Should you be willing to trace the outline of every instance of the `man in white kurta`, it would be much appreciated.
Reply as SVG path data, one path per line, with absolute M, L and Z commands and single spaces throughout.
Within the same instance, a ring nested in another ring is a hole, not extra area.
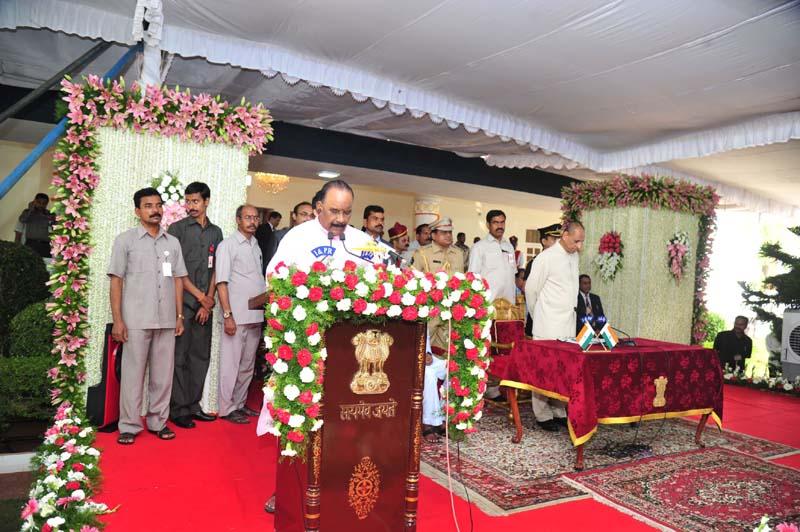
M 475 244 L 470 251 L 468 271 L 479 274 L 488 281 L 492 301 L 501 298 L 505 299 L 513 305 L 516 301 L 515 278 L 517 271 L 517 266 L 513 247 L 509 241 L 503 238 L 505 228 L 506 216 L 501 210 L 490 210 L 486 217 L 489 233 L 486 237 Z
M 489 232 L 487 236 L 473 245 L 469 254 L 468 271 L 479 274 L 488 282 L 492 303 L 499 298 L 505 299 L 513 306 L 516 301 L 516 293 L 515 278 L 517 271 L 514 248 L 510 242 L 504 238 L 506 216 L 502 210 L 490 210 L 486 217 L 486 224 Z M 485 395 L 489 399 L 498 399 L 500 395 L 499 386 L 489 386 Z
M 366 265 L 376 260 L 374 247 L 369 236 L 349 225 L 354 195 L 351 187 L 341 180 L 327 182 L 318 195 L 319 199 L 314 206 L 317 217 L 294 227 L 282 238 L 275 253 L 266 268 L 267 275 L 274 273 L 279 264 L 309 268 L 315 261 L 327 261 L 334 266 L 342 267 L 347 259 L 359 265 Z M 257 434 L 264 435 L 271 425 L 271 417 L 267 411 L 265 402 L 258 421 Z M 265 504 L 265 510 L 271 513 L 275 511 L 275 495 Z
M 526 304 L 533 318 L 532 338 L 545 340 L 574 337 L 575 325 L 575 306 L 579 285 L 579 254 L 585 237 L 583 226 L 578 222 L 567 222 L 558 243 L 540 253 L 533 263 L 531 273 L 525 285 Z M 563 403 L 534 393 L 532 399 L 532 404 L 537 423 L 542 428 L 550 431 L 557 430 L 557 424 L 566 424 L 566 414 Z

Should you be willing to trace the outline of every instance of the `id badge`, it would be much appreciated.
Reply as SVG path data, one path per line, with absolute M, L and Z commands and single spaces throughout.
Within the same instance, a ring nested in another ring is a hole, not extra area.
M 515 257 L 513 253 L 506 253 L 507 258 L 509 265 L 515 268 L 516 268 L 516 262 Z
M 213 268 L 213 264 L 214 258 L 212 255 L 209 255 L 208 258 L 208 269 L 212 269 Z
M 162 263 L 162 273 L 164 277 L 172 277 L 172 264 L 166 261 Z

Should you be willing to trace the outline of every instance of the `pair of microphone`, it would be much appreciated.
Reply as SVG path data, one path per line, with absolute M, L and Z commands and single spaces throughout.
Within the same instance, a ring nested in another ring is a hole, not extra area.
M 393 263 L 401 266 L 406 260 L 402 256 L 392 249 L 386 246 L 384 246 L 388 258 L 382 262 L 384 264 Z M 352 256 L 370 263 L 375 265 L 375 263 L 371 258 L 356 254 L 350 251 L 345 244 L 346 239 L 344 231 L 339 235 L 339 239 L 345 252 Z M 328 233 L 328 237 L 331 247 L 335 236 L 330 230 Z

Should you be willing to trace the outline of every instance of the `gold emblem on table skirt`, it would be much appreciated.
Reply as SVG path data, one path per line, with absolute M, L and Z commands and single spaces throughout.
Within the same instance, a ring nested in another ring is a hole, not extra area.
M 354 336 L 351 341 L 355 348 L 355 355 L 359 368 L 351 380 L 350 387 L 353 393 L 362 395 L 373 394 L 381 394 L 386 392 L 390 386 L 388 377 L 383 370 L 384 365 L 390 354 L 390 347 L 394 341 L 390 334 L 374 329 L 370 329 Z
M 380 475 L 378 469 L 369 456 L 362 458 L 360 462 L 355 466 L 349 482 L 348 495 L 348 500 L 349 504 L 354 510 L 358 518 L 362 520 L 368 516 L 374 507 L 378 499 L 380 490 Z
M 666 406 L 665 393 L 668 381 L 667 377 L 661 376 L 658 378 L 654 379 L 653 383 L 654 383 L 656 390 L 656 394 L 653 400 L 653 406 L 658 408 Z

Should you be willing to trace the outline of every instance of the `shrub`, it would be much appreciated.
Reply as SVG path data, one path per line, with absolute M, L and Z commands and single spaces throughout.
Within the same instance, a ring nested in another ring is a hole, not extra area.
M 19 357 L 28 356 L 47 356 L 51 354 L 53 322 L 48 315 L 45 306 L 45 302 L 39 302 L 28 306 L 20 312 L 12 319 L 9 327 L 10 345 L 9 352 L 11 356 Z
M 706 326 L 706 338 L 702 345 L 705 347 L 713 347 L 715 339 L 718 333 L 726 330 L 726 325 L 722 316 L 713 312 L 707 312 L 705 316 Z
M 12 420 L 39 421 L 45 421 L 51 419 L 53 412 L 53 407 L 50 401 L 49 382 L 47 372 L 53 364 L 51 356 L 37 356 L 35 357 L 0 357 L 0 427 L 5 427 Z
M 11 319 L 30 304 L 47 299 L 50 295 L 46 284 L 49 278 L 43 260 L 30 249 L 22 245 L 0 240 L 0 350 L 4 353 L 8 353 L 8 330 Z

